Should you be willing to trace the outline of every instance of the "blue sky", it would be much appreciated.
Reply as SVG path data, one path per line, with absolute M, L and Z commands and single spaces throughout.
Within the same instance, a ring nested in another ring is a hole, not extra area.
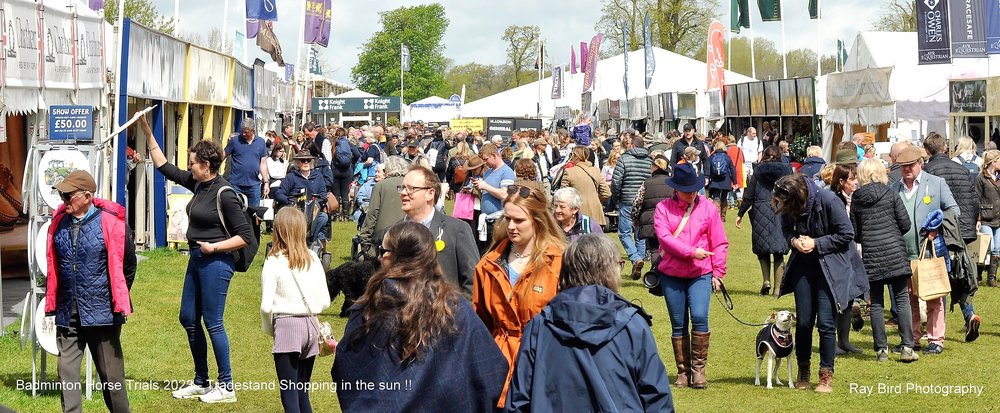
M 446 9 L 450 25 L 444 38 L 445 56 L 458 64 L 473 62 L 488 64 L 502 64 L 505 60 L 505 45 L 500 37 L 508 25 L 537 25 L 541 27 L 552 60 L 568 62 L 570 45 L 589 40 L 594 34 L 594 26 L 600 16 L 601 0 L 564 1 L 508 0 L 503 2 L 479 0 L 438 0 Z M 339 81 L 350 83 L 350 69 L 355 65 L 363 44 L 378 29 L 378 12 L 399 7 L 433 3 L 429 1 L 352 0 L 348 1 L 333 0 L 333 21 L 329 46 L 321 51 L 321 57 L 334 72 L 325 75 Z M 867 29 L 880 12 L 883 1 L 844 0 L 821 1 L 823 48 L 823 54 L 834 54 L 837 39 L 851 40 L 858 30 Z M 221 28 L 225 0 L 180 0 L 180 32 L 197 32 L 205 36 L 213 28 Z M 817 43 L 817 22 L 808 19 L 807 0 L 786 1 L 784 5 L 785 31 L 788 49 L 805 48 L 815 49 Z M 294 62 L 305 0 L 276 0 L 279 14 L 275 27 L 287 62 Z M 775 42 L 776 47 L 781 48 L 781 24 L 760 22 L 755 1 L 751 1 L 754 37 L 766 37 Z M 228 33 L 244 28 L 245 0 L 229 0 Z M 159 12 L 173 17 L 175 0 L 152 0 Z M 250 60 L 256 57 L 270 61 L 251 41 Z M 721 0 L 720 19 L 727 25 L 728 0 Z

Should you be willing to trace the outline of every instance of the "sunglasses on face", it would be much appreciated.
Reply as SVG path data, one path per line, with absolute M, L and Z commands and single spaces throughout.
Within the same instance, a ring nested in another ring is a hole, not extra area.
M 392 253 L 393 251 L 389 249 L 387 249 L 380 245 L 379 244 L 376 248 L 377 256 L 380 257 L 384 256 L 385 253 Z
M 531 194 L 531 188 L 526 186 L 516 185 L 509 185 L 507 188 L 507 194 L 510 195 L 518 194 L 522 198 L 528 198 Z
M 70 193 L 60 193 L 60 197 L 64 203 L 68 203 L 74 198 L 79 195 L 83 194 L 83 192 L 72 192 Z

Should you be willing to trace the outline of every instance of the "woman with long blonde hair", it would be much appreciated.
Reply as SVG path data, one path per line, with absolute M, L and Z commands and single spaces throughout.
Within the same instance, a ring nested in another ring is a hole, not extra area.
M 976 178 L 975 188 L 979 198 L 980 214 L 977 224 L 980 233 L 991 234 L 993 238 L 990 244 L 990 262 L 987 268 L 987 284 L 990 288 L 999 286 L 996 279 L 997 268 L 1000 257 L 1000 222 L 1000 179 L 998 179 L 998 171 L 1000 171 L 1000 150 L 988 150 L 983 155 L 983 161 L 980 174 Z
M 540 312 L 557 293 L 562 257 L 566 244 L 564 232 L 548 209 L 545 197 L 539 190 L 527 186 L 511 185 L 507 187 L 508 195 L 503 203 L 504 217 L 497 222 L 493 243 L 476 267 L 473 306 L 512 367 L 521 342 L 521 333 L 528 321 Z M 498 406 L 504 406 L 503 395 Z M 511 378 L 508 372 L 506 383 Z
M 339 383 L 353 383 L 360 380 L 370 383 L 404 383 L 405 387 L 353 388 L 337 388 L 338 400 L 343 411 L 371 411 L 382 410 L 487 412 L 497 405 L 507 372 L 507 364 L 497 348 L 490 344 L 490 336 L 467 302 L 447 280 L 437 260 L 434 234 L 420 222 L 402 221 L 389 228 L 379 246 L 380 269 L 370 279 L 363 295 L 353 307 L 331 371 L 332 378 Z
M 317 315 L 329 306 L 331 301 L 322 264 L 318 256 L 306 246 L 306 218 L 298 208 L 283 208 L 276 214 L 273 225 L 273 245 L 264 263 L 261 275 L 262 291 L 260 308 L 263 330 L 275 339 L 272 350 L 277 376 L 282 384 L 279 395 L 285 412 L 299 411 L 307 412 L 312 410 L 307 392 L 316 355 L 319 354 L 319 324 Z

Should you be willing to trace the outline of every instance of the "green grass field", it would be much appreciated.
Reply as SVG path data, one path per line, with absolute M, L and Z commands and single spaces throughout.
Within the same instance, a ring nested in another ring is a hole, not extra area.
M 1000 315 L 1000 291 L 982 287 L 974 301 L 978 313 L 983 316 L 982 337 L 973 344 L 964 343 L 961 312 L 948 313 L 946 350 L 942 355 L 924 356 L 913 365 L 896 362 L 875 363 L 869 324 L 859 333 L 851 332 L 852 343 L 866 351 L 863 355 L 837 358 L 833 395 L 779 388 L 769 389 L 753 386 L 755 328 L 739 325 L 713 297 L 710 312 L 712 336 L 708 366 L 709 388 L 705 390 L 672 390 L 677 410 L 716 412 L 805 412 L 824 411 L 891 412 L 918 411 L 953 412 L 994 411 L 1000 403 L 994 352 L 1000 342 L 996 321 Z M 174 251 L 160 250 L 146 253 L 148 259 L 141 262 L 132 294 L 136 311 L 122 331 L 128 378 L 133 380 L 129 393 L 133 411 L 159 413 L 201 411 L 281 412 L 278 390 L 238 390 L 238 403 L 226 405 L 206 405 L 196 401 L 174 400 L 164 388 L 173 382 L 191 379 L 193 369 L 185 333 L 177 320 L 186 256 Z M 226 319 L 235 381 L 248 386 L 266 385 L 276 381 L 271 354 L 271 338 L 260 330 L 259 309 L 261 256 L 251 271 L 234 277 L 229 293 Z M 727 285 L 735 305 L 735 314 L 749 323 L 761 323 L 773 310 L 794 309 L 791 295 L 777 299 L 756 295 L 760 285 L 759 266 L 750 250 L 749 225 L 737 231 L 731 220 L 727 225 L 731 241 Z M 0 404 L 19 412 L 52 412 L 61 409 L 58 391 L 45 392 L 33 399 L 30 391 L 19 389 L 19 384 L 31 380 L 31 350 L 20 348 L 15 324 L 0 341 Z M 650 295 L 639 283 L 624 277 L 622 295 L 643 305 L 654 318 L 653 331 L 672 382 L 675 377 L 668 319 L 664 299 Z M 335 223 L 333 238 L 334 265 L 347 258 L 354 229 L 353 223 Z M 982 385 L 981 395 L 921 394 L 906 388 L 910 383 L 921 386 Z M 319 391 L 311 394 L 314 409 L 319 412 L 340 411 L 334 391 Z M 318 358 L 312 380 L 317 383 L 329 383 L 333 357 Z M 321 318 L 331 323 L 338 334 L 343 331 L 345 320 L 336 316 L 342 299 L 337 299 Z M 105 411 L 100 393 L 95 393 L 94 399 L 85 403 L 86 411 Z M 878 385 L 902 386 L 902 394 L 878 394 Z M 875 386 L 876 393 L 870 396 L 850 389 L 854 386 Z M 48 381 L 55 380 L 55 358 L 48 356 Z M 813 383 L 817 382 L 818 355 L 813 355 Z M 895 329 L 889 329 L 891 346 L 899 342 Z M 211 378 L 216 378 L 215 364 L 210 354 Z

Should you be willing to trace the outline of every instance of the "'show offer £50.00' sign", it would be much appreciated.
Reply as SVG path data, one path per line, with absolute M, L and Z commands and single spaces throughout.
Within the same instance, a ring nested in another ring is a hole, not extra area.
M 86 141 L 93 140 L 93 114 L 92 107 L 88 106 L 55 105 L 49 107 L 49 140 L 67 140 Z

